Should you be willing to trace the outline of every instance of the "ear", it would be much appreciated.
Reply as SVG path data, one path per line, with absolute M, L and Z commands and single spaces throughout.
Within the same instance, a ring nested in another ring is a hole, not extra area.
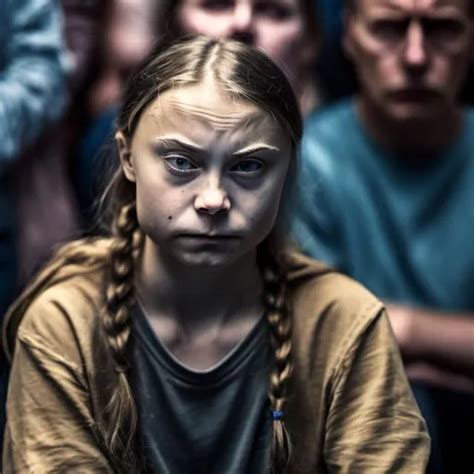
M 127 179 L 132 182 L 136 182 L 136 179 L 134 165 L 129 143 L 121 131 L 118 131 L 115 136 L 116 143 L 122 167 L 124 173 Z

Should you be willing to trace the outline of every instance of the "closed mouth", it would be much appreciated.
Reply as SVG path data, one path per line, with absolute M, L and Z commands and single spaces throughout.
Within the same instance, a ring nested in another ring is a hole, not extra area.
M 440 94 L 436 91 L 432 89 L 418 88 L 412 88 L 408 89 L 404 89 L 395 91 L 390 95 L 397 100 L 411 102 L 422 102 L 431 101 L 440 97 Z
M 229 240 L 237 239 L 241 238 L 235 235 L 223 234 L 193 234 L 189 233 L 191 234 L 179 234 L 178 237 L 185 238 L 187 238 L 199 240 Z

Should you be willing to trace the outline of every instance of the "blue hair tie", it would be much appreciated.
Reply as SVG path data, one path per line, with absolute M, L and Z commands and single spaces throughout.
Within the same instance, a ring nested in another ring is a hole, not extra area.
M 284 412 L 282 411 L 276 410 L 272 410 L 272 416 L 273 420 L 274 420 L 278 421 L 282 419 L 284 415 Z

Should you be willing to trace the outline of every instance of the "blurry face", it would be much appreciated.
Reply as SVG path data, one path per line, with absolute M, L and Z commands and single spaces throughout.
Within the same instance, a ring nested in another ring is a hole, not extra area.
M 177 13 L 177 22 L 179 27 L 184 34 L 201 34 L 212 37 L 223 38 L 234 38 L 250 44 L 262 50 L 286 72 L 290 78 L 301 73 L 301 67 L 307 67 L 306 62 L 313 60 L 315 47 L 308 38 L 300 1 L 296 0 L 181 0 Z
M 125 174 L 129 180 L 136 182 L 138 220 L 145 234 L 157 245 L 161 252 L 183 264 L 215 266 L 233 263 L 244 257 L 253 256 L 257 246 L 269 233 L 274 225 L 287 172 L 291 151 L 290 139 L 266 112 L 252 104 L 233 100 L 210 79 L 205 79 L 200 85 L 184 88 L 168 90 L 144 110 L 132 140 L 130 154 L 122 149 L 121 154 Z
M 356 0 L 356 9 L 348 18 L 345 46 L 357 69 L 364 98 L 390 118 L 396 120 L 415 118 L 429 119 L 437 117 L 448 109 L 456 106 L 456 98 L 465 76 L 472 48 L 472 26 L 468 11 L 470 0 Z
M 70 76 L 71 87 L 75 90 L 80 89 L 85 86 L 84 82 L 88 77 L 92 65 L 98 48 L 98 43 L 101 37 L 100 32 L 103 25 L 101 24 L 102 8 L 99 2 L 95 2 L 91 0 L 82 1 L 76 0 L 62 0 L 61 3 L 64 14 L 64 30 L 68 54 L 72 69 Z
M 109 29 L 107 36 L 108 50 L 111 62 L 117 65 L 119 70 L 128 71 L 139 63 L 148 53 L 152 47 L 154 42 L 154 37 L 152 29 L 153 7 L 154 0 L 119 0 L 115 2 Z

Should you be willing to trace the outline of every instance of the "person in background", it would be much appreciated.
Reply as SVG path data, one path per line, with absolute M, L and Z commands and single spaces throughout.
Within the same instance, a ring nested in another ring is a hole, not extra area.
M 359 94 L 332 107 L 308 120 L 302 146 L 302 166 L 294 225 L 295 238 L 307 253 L 329 263 L 362 282 L 386 302 L 390 319 L 404 358 L 406 369 L 433 439 L 431 472 L 471 472 L 474 466 L 472 447 L 474 431 L 474 249 L 471 236 L 474 230 L 474 110 L 459 105 L 458 98 L 473 51 L 474 6 L 470 0 L 354 0 L 347 5 L 344 46 L 356 69 L 361 87 Z
M 65 70 L 63 40 L 61 32 L 60 10 L 55 3 L 47 0 L 17 0 L 13 1 L 1 0 L 0 5 L 0 16 L 2 20 L 0 31 L 0 315 L 4 313 L 9 301 L 14 297 L 16 281 L 15 222 L 13 201 L 9 189 L 9 177 L 13 165 L 19 158 L 26 147 L 34 142 L 51 123 L 60 117 L 65 105 L 65 86 L 64 82 Z
M 42 132 L 61 116 L 65 102 L 65 93 L 64 80 L 65 73 L 63 39 L 61 33 L 60 11 L 56 3 L 49 0 L 0 0 L 0 16 L 2 25 L 0 29 L 0 319 L 2 319 L 8 305 L 15 298 L 17 287 L 16 217 L 14 208 L 13 191 L 10 186 L 10 178 L 13 167 L 27 146 L 33 143 Z M 0 357 L 0 432 L 3 439 L 4 413 L 4 403 L 7 380 L 7 370 L 4 360 Z
M 73 166 L 73 177 L 75 192 L 79 205 L 81 217 L 81 226 L 86 233 L 95 231 L 94 212 L 94 202 L 97 198 L 102 182 L 102 175 L 108 162 L 105 154 L 108 150 L 106 145 L 110 142 L 119 103 L 124 85 L 129 75 L 150 51 L 156 40 L 155 33 L 158 1 L 153 0 L 111 0 L 101 34 L 102 40 L 99 57 L 100 67 L 96 80 L 87 91 L 86 105 L 88 112 L 89 122 L 82 135 Z
M 103 41 L 101 53 L 101 72 L 88 96 L 89 109 L 92 116 L 96 117 L 112 106 L 116 107 L 120 100 L 124 83 L 132 71 L 149 53 L 156 40 L 154 32 L 154 22 L 156 15 L 157 2 L 153 0 L 112 0 L 110 6 L 103 32 Z
M 189 34 L 200 34 L 215 38 L 228 38 L 235 39 L 259 48 L 281 67 L 289 79 L 296 93 L 303 115 L 307 117 L 321 102 L 316 78 L 314 77 L 316 61 L 321 40 L 317 12 L 313 0 L 226 0 L 218 2 L 210 2 L 206 0 L 162 0 L 158 20 L 158 31 L 167 41 Z
M 78 235 L 80 231 L 78 207 L 73 188 L 71 176 L 78 143 L 89 120 L 87 105 L 88 88 L 93 85 L 100 70 L 99 53 L 102 42 L 102 31 L 108 9 L 109 0 L 60 0 L 59 4 L 63 14 L 63 33 L 65 38 L 67 74 L 67 104 L 61 119 L 52 127 L 46 128 L 34 143 L 25 150 L 12 171 L 9 184 L 14 191 L 17 227 L 18 275 L 19 284 L 23 285 L 36 269 L 51 255 L 52 249 L 58 243 Z M 54 104 L 56 98 L 49 101 Z

